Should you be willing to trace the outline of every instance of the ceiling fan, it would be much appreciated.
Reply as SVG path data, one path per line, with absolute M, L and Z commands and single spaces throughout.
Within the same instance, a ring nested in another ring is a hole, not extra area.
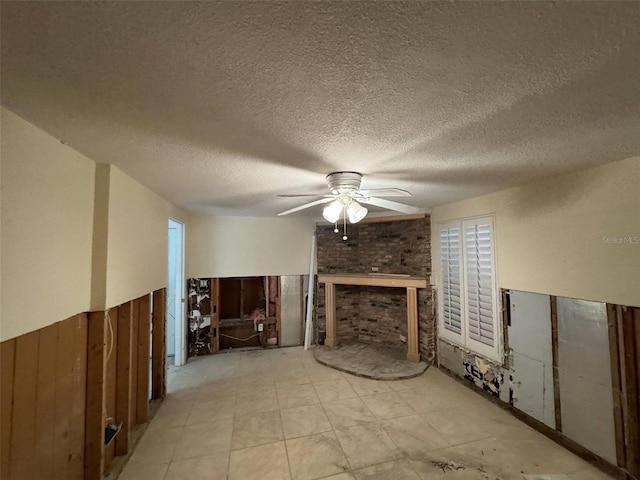
M 322 198 L 285 211 L 278 214 L 279 217 L 318 205 L 329 203 L 323 210 L 323 216 L 328 222 L 337 223 L 342 213 L 345 226 L 347 217 L 350 223 L 357 223 L 367 215 L 368 209 L 360 204 L 365 204 L 408 214 L 420 212 L 418 208 L 408 205 L 380 198 L 378 197 L 391 197 L 395 196 L 406 197 L 411 196 L 410 192 L 396 188 L 389 188 L 360 190 L 362 174 L 355 172 L 334 172 L 327 175 L 326 179 L 330 194 L 325 195 L 317 194 L 299 194 L 279 195 L 279 197 L 297 197 L 322 196 Z M 346 240 L 346 231 L 342 239 Z

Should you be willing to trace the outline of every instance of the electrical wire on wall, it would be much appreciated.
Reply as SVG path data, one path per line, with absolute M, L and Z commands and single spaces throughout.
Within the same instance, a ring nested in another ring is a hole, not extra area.
M 110 344 L 107 356 L 106 362 L 108 363 L 109 360 L 113 351 L 114 345 L 114 334 L 112 325 L 110 315 L 109 313 L 110 309 L 106 309 L 105 312 L 105 319 L 107 322 L 109 329 Z

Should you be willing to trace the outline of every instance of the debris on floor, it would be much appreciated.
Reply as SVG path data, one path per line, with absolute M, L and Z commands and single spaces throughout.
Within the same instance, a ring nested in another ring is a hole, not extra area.
M 444 472 L 464 469 L 466 468 L 465 466 L 451 462 L 444 462 L 431 460 L 430 463 L 435 466 L 439 468 Z
M 528 475 L 524 475 L 524 480 L 571 480 L 566 474 L 530 474 Z

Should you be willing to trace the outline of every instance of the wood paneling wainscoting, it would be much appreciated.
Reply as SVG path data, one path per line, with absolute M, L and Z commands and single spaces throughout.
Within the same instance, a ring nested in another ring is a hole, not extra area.
M 0 479 L 5 480 L 57 479 L 62 480 L 98 480 L 107 472 L 113 459 L 130 451 L 129 435 L 134 426 L 148 422 L 149 398 L 162 398 L 165 393 L 165 288 L 105 311 L 83 313 L 0 344 Z M 123 422 L 122 429 L 108 445 L 104 445 L 105 427 L 110 420 Z
M 50 478 L 74 480 L 83 478 L 85 439 L 86 351 L 88 323 L 88 315 L 83 313 L 33 332 L 0 343 L 1 359 L 1 446 L 1 478 L 13 480 Z

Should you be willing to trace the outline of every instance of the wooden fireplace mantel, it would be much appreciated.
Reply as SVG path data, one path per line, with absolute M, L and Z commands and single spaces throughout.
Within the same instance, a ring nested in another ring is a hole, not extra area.
M 334 348 L 336 344 L 336 313 L 335 284 L 399 288 L 406 288 L 407 302 L 407 359 L 412 362 L 417 363 L 421 361 L 418 346 L 417 288 L 426 288 L 427 284 L 426 278 L 413 276 L 368 274 L 318 274 L 318 282 L 325 284 L 326 332 L 326 339 L 325 344 L 330 348 Z

